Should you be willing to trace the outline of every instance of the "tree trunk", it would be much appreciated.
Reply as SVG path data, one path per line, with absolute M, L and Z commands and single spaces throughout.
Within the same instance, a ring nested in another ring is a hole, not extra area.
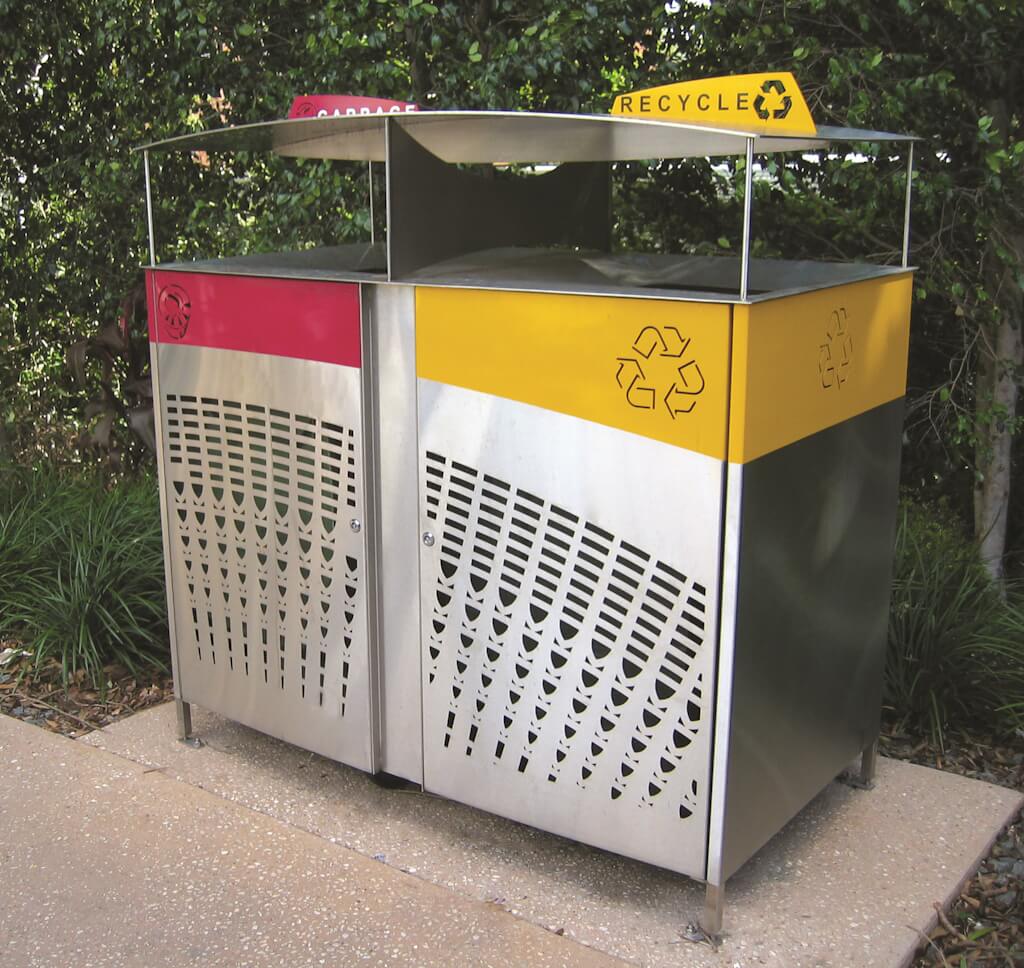
M 975 531 L 983 564 L 994 579 L 1002 581 L 1011 486 L 1012 448 L 1016 423 L 1019 373 L 1024 361 L 1024 343 L 1022 339 L 1022 294 L 1013 273 L 1007 268 L 999 282 L 999 314 L 994 328 L 983 335 L 980 358 L 976 373 L 976 406 L 977 428 L 976 463 L 977 477 L 974 496 Z

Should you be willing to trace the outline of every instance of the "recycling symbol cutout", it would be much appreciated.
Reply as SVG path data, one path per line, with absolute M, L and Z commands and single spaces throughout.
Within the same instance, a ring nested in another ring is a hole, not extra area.
M 768 79 L 763 84 L 760 92 L 754 100 L 753 107 L 758 117 L 763 120 L 767 120 L 771 117 L 777 120 L 784 119 L 790 112 L 792 105 L 792 98 L 785 93 L 785 85 L 780 79 Z M 765 95 L 777 95 L 774 101 L 778 106 L 769 111 L 767 106 L 769 102 Z
M 191 315 L 191 305 L 189 296 L 184 288 L 176 284 L 170 284 L 163 287 L 158 294 L 158 313 L 166 331 L 174 339 L 178 340 L 183 339 L 187 332 Z
M 643 328 L 632 343 L 630 355 L 617 357 L 616 383 L 625 393 L 626 402 L 634 408 L 654 411 L 663 405 L 673 420 L 680 414 L 691 413 L 697 402 L 697 398 L 705 390 L 705 381 L 698 363 L 688 352 L 692 339 L 682 336 L 677 327 L 648 325 Z
M 825 342 L 819 347 L 819 371 L 823 390 L 835 387 L 838 391 L 848 378 L 848 371 L 852 361 L 853 345 L 852 337 L 848 330 L 848 315 L 844 306 L 832 311 L 826 330 Z

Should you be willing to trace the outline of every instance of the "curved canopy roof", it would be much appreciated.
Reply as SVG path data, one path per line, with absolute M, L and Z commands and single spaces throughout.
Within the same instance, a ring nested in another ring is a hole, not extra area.
M 620 161 L 737 155 L 744 154 L 750 140 L 756 154 L 825 149 L 834 142 L 913 142 L 914 136 L 866 130 L 818 126 L 816 137 L 768 135 L 701 125 L 601 115 L 579 115 L 499 111 L 421 111 L 398 114 L 357 115 L 279 120 L 180 136 L 139 146 L 138 150 L 227 151 L 274 152 L 283 156 L 319 159 L 386 161 L 387 124 L 398 124 L 427 150 L 448 163 L 555 163 L 585 161 Z

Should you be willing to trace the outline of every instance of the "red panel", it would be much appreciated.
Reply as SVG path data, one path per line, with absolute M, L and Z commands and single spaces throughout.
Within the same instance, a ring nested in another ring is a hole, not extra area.
M 418 111 L 418 106 L 413 103 L 380 98 L 348 95 L 311 95 L 296 97 L 293 101 L 288 115 L 289 119 L 314 117 L 392 114 Z
M 201 346 L 288 357 L 359 367 L 361 362 L 359 294 L 357 284 L 159 271 L 149 271 L 150 283 L 148 295 L 151 339 L 162 343 Z

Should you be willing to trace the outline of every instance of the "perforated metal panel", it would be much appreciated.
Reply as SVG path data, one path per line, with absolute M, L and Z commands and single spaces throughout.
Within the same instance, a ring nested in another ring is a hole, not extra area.
M 697 876 L 704 875 L 717 588 L 720 461 L 564 415 L 420 379 L 422 516 L 435 542 L 421 554 L 424 655 L 424 763 L 427 788 L 515 819 Z
M 363 517 L 362 422 L 359 369 L 253 353 L 160 344 L 159 349 L 164 439 L 163 448 L 178 669 L 181 697 L 317 752 L 369 769 L 372 765 L 371 706 L 367 632 L 367 566 Z

